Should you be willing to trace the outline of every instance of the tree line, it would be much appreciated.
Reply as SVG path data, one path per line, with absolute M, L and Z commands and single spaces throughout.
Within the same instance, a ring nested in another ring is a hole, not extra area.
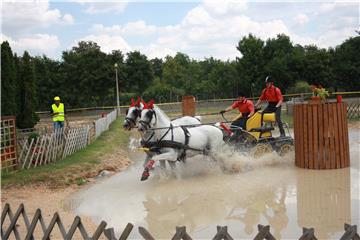
M 235 97 L 239 90 L 246 92 L 251 96 L 258 96 L 264 87 L 264 80 L 267 75 L 271 75 L 275 79 L 275 83 L 285 93 L 289 93 L 308 90 L 310 84 L 319 84 L 333 91 L 343 90 L 345 91 L 360 90 L 360 36 L 351 37 L 336 47 L 326 49 L 311 45 L 304 46 L 293 44 L 288 36 L 280 34 L 265 41 L 251 34 L 241 39 L 234 50 L 239 52 L 240 57 L 233 60 L 223 61 L 212 57 L 201 60 L 191 59 L 188 55 L 179 52 L 174 56 L 167 56 L 163 59 L 158 58 L 150 59 L 139 51 L 133 51 L 125 54 L 120 50 L 115 50 L 108 54 L 101 51 L 100 47 L 94 42 L 80 42 L 70 50 L 64 51 L 61 60 L 51 59 L 44 55 L 31 57 L 26 50 L 22 56 L 18 56 L 12 52 L 11 47 L 6 41 L 1 44 L 1 77 L 2 81 L 1 92 L 1 115 L 17 115 L 17 123 L 20 128 L 32 127 L 39 120 L 34 111 L 49 110 L 55 96 L 60 96 L 67 108 L 86 107 L 96 107 L 116 105 L 115 70 L 114 64 L 117 63 L 117 68 L 120 91 L 120 104 L 128 104 L 130 97 L 142 96 L 148 99 L 153 98 L 157 101 L 179 101 L 183 95 L 195 95 L 198 99 Z

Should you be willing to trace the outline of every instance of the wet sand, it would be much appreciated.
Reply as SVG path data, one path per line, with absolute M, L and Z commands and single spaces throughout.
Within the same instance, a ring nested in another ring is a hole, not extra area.
M 279 239 L 297 239 L 302 233 L 302 227 L 314 227 L 316 236 L 321 239 L 339 238 L 343 232 L 343 226 L 344 222 L 360 225 L 359 163 L 360 159 L 360 129 L 352 129 L 349 133 L 350 137 L 351 168 L 335 170 L 308 170 L 295 168 L 293 152 L 281 159 L 277 154 L 270 154 L 260 159 L 250 159 L 237 156 L 242 172 L 231 174 L 224 174 L 215 163 L 209 160 L 200 158 L 190 159 L 185 166 L 178 167 L 175 172 L 155 172 L 151 178 L 144 183 L 139 180 L 142 169 L 140 160 L 129 169 L 99 183 L 86 190 L 77 193 L 67 199 L 66 210 L 91 217 L 95 222 L 105 221 L 116 230 L 119 234 L 128 221 L 136 225 L 146 227 L 155 238 L 168 239 L 172 237 L 175 231 L 175 227 L 184 225 L 192 237 L 196 239 L 210 239 L 216 234 L 216 225 L 227 225 L 229 233 L 235 238 L 246 239 L 253 238 L 257 233 L 257 224 L 270 225 L 272 234 Z M 133 239 L 139 239 L 139 234 L 135 228 L 129 236 Z M 132 158 L 136 160 L 141 159 L 141 155 L 132 153 Z M 231 156 L 232 161 L 237 158 Z

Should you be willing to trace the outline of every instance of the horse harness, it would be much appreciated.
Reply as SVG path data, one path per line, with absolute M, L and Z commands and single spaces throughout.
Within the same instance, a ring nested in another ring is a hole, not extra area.
M 180 150 L 183 150 L 181 154 L 178 158 L 177 160 L 180 161 L 184 160 L 186 157 L 186 150 L 190 150 L 203 152 L 203 154 L 206 154 L 206 151 L 204 150 L 193 148 L 188 145 L 191 134 L 185 126 L 180 126 L 182 129 L 184 133 L 185 137 L 185 143 L 181 143 L 176 141 L 174 141 L 174 136 L 173 131 L 174 127 L 171 123 L 170 126 L 160 139 L 155 141 L 151 141 L 151 140 L 155 134 L 155 130 L 153 132 L 147 140 L 142 139 L 140 143 L 142 147 L 150 149 L 149 150 L 149 152 L 151 152 L 159 154 L 161 153 L 161 148 L 172 148 Z M 171 132 L 171 140 L 164 140 L 165 136 L 170 132 Z M 141 124 L 145 124 L 149 126 L 150 128 L 150 122 L 140 121 Z M 153 111 L 153 113 L 156 117 L 155 111 Z

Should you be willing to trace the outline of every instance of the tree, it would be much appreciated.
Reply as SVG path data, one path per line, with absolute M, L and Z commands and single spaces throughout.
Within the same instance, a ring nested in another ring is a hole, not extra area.
M 279 34 L 276 38 L 272 38 L 267 40 L 264 49 L 264 75 L 271 75 L 275 81 L 275 84 L 283 90 L 294 85 L 298 74 L 294 74 L 290 68 L 290 63 L 293 62 L 293 56 L 294 48 L 291 42 L 289 37 L 283 34 Z
M 16 81 L 16 70 L 14 62 L 14 58 L 9 43 L 6 41 L 1 44 L 1 116 L 8 115 L 17 115 L 16 94 L 16 88 L 17 90 Z
M 163 63 L 162 59 L 156 58 L 152 59 L 150 61 L 154 74 L 155 79 L 156 77 L 161 79 L 162 77 L 162 73 Z
M 317 46 L 311 45 L 304 47 L 305 52 L 304 73 L 304 80 L 311 84 L 319 84 L 325 87 L 329 87 L 332 86 L 332 82 L 333 76 L 331 66 L 331 56 L 329 52 L 325 49 L 319 49 Z
M 62 86 L 62 82 L 63 78 L 62 73 L 60 67 L 60 63 L 49 58 L 48 59 L 45 55 L 41 57 L 36 57 L 32 59 L 32 63 L 33 62 L 36 81 L 36 87 L 37 109 L 40 110 L 49 110 L 55 96 L 61 96 L 62 100 L 64 100 L 68 97 Z
M 34 70 L 30 56 L 26 50 L 21 59 L 20 64 L 19 81 L 20 91 L 19 93 L 20 97 L 19 112 L 17 118 L 17 124 L 19 128 L 33 128 L 39 119 L 35 111 L 36 103 L 35 80 Z
M 128 52 L 127 55 L 125 70 L 125 75 L 127 80 L 126 83 L 126 88 L 131 91 L 135 92 L 141 95 L 152 82 L 154 77 L 154 74 L 151 65 L 146 56 L 142 54 L 138 51 Z
M 360 90 L 360 58 L 359 54 L 360 50 L 360 36 L 356 36 L 348 39 L 343 43 L 339 46 L 335 48 L 333 55 L 333 65 L 332 65 L 335 81 L 335 85 L 345 90 Z
M 63 62 L 61 65 L 61 70 L 63 73 L 63 80 L 58 87 L 58 90 L 66 95 L 66 100 L 64 104 L 71 103 L 73 107 L 84 106 L 100 106 L 106 104 L 109 93 L 109 89 L 113 89 L 115 76 L 114 75 L 114 64 L 107 60 L 107 55 L 100 51 L 100 47 L 96 43 L 90 42 L 79 42 L 78 47 L 73 47 L 71 51 L 63 52 Z
M 252 88 L 251 86 L 254 85 L 255 95 L 260 94 L 261 90 L 263 87 L 263 80 L 267 74 L 264 71 L 264 41 L 250 34 L 248 36 L 244 37 L 240 40 L 238 44 L 237 49 L 242 54 L 242 58 L 237 58 L 237 67 L 238 73 L 241 79 L 242 85 L 241 87 L 244 92 L 251 92 Z

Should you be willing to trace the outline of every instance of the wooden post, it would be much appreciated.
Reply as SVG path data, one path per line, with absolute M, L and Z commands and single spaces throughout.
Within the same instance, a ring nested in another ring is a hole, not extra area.
M 183 116 L 195 116 L 195 111 L 196 113 L 195 106 L 195 97 L 193 96 L 183 96 L 182 101 L 182 112 Z
M 295 165 L 302 168 L 317 169 L 335 169 L 349 167 L 350 163 L 349 156 L 349 147 L 346 108 L 347 109 L 346 103 L 342 103 L 330 102 L 332 103 L 308 104 L 296 104 L 294 107 L 294 123 L 295 145 Z

